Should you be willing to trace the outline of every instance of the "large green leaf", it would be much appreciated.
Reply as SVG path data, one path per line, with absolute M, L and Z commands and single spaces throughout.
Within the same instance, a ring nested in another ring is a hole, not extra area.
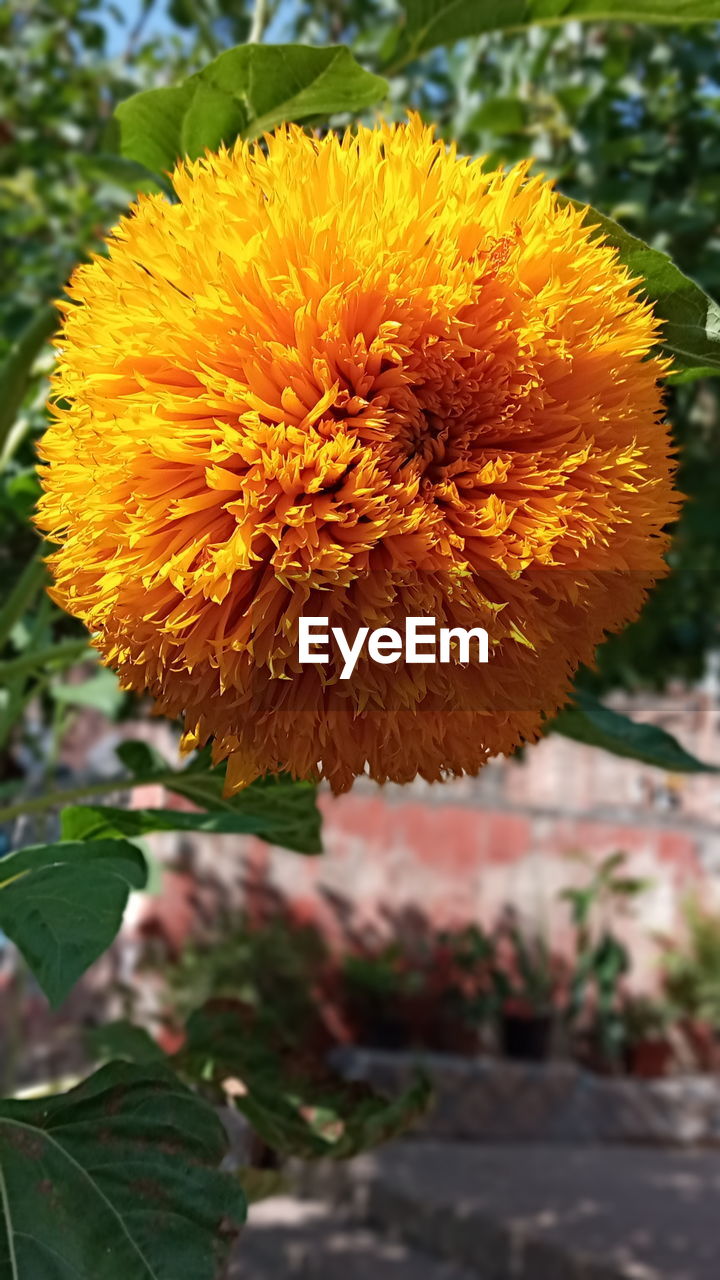
M 227 1146 L 222 1127 L 213 1109 L 187 1090 L 167 1068 L 112 1063 L 66 1094 L 29 1101 L 0 1102 L 0 1275 L 8 1280 L 216 1280 L 230 1242 L 244 1216 L 244 1200 L 236 1179 L 218 1171 Z
M 644 280 L 643 291 L 653 304 L 655 315 L 663 322 L 662 345 L 664 353 L 673 359 L 675 380 L 687 380 L 694 377 L 720 375 L 720 308 L 695 282 L 685 275 L 666 254 L 651 247 L 625 230 L 620 224 L 590 207 L 585 221 L 597 225 L 604 238 L 618 249 L 621 260 L 633 274 Z M 577 202 L 573 202 L 577 208 L 583 208 Z
M 268 1009 L 259 1009 L 231 1000 L 213 1000 L 194 1013 L 188 1021 L 186 1046 L 174 1061 L 191 1079 L 220 1081 L 225 1077 L 240 1077 L 244 1091 L 234 1102 L 269 1146 L 282 1153 L 308 1158 L 346 1159 L 402 1133 L 422 1116 L 431 1103 L 432 1093 L 428 1080 L 420 1073 L 407 1091 L 391 1100 L 376 1093 L 366 1082 L 349 1082 L 327 1066 L 322 1055 L 311 1052 L 312 1027 L 308 1027 L 307 1042 L 298 1043 L 294 1034 Z
M 63 836 L 67 839 L 95 839 L 108 836 L 135 839 L 156 832 L 179 831 L 197 831 L 212 834 L 233 834 L 254 835 L 270 843 L 289 848 L 301 853 L 312 854 L 321 852 L 317 835 L 312 833 L 304 815 L 283 819 L 281 813 L 248 813 L 219 810 L 185 812 L 169 809 L 123 809 L 107 806 L 73 806 L 65 811 L 62 817 Z M 310 822 L 314 831 L 318 827 L 314 817 Z
M 712 22 L 720 18 L 719 0 L 632 0 L 556 0 L 402 0 L 406 21 L 404 33 L 403 60 L 439 45 L 453 43 L 459 40 L 496 30 L 511 30 L 535 24 L 557 25 L 570 20 L 592 21 L 619 20 L 627 22 L 680 23 Z
M 120 926 L 130 890 L 144 888 L 148 868 L 139 849 L 125 840 L 106 839 L 30 847 L 5 857 L 0 864 L 0 926 L 15 943 L 53 1006 L 61 1003 L 80 976 L 110 946 Z
M 657 726 L 635 722 L 626 716 L 607 707 L 583 692 L 576 692 L 573 702 L 561 711 L 548 726 L 548 730 L 559 733 L 584 744 L 599 747 L 618 756 L 629 758 L 672 772 L 719 772 L 718 767 L 702 762 L 684 749 L 671 734 Z
M 195 158 L 240 136 L 253 139 L 285 122 L 299 122 L 336 113 L 360 111 L 385 95 L 387 82 L 363 69 L 345 46 L 314 48 L 303 45 L 267 45 L 251 44 L 229 49 L 187 80 L 176 86 L 141 92 L 119 104 L 115 114 L 119 128 L 118 149 L 122 155 L 159 174 L 171 169 L 182 156 Z
M 118 753 L 133 775 L 126 785 L 159 784 L 191 801 L 198 808 L 190 812 L 167 809 L 122 809 L 105 806 L 80 805 L 66 808 L 61 818 L 63 838 L 75 840 L 120 836 L 133 839 L 155 831 L 182 830 L 255 835 L 267 841 L 305 854 L 321 853 L 321 818 L 316 802 L 317 789 L 313 783 L 281 776 L 260 779 L 232 797 L 224 797 L 225 770 L 223 766 L 211 768 L 207 752 L 200 752 L 184 770 L 171 770 L 161 758 L 142 742 L 124 743 Z

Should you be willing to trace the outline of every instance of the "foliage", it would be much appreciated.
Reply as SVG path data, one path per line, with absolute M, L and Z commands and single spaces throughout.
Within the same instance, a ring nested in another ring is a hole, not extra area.
M 216 1169 L 227 1147 L 220 1122 L 210 1107 L 182 1085 L 168 1068 L 115 1063 L 103 1068 L 70 1092 L 36 1100 L 0 1102 L 0 1153 L 3 1231 L 0 1235 L 0 1271 L 14 1280 L 35 1280 L 51 1274 L 59 1280 L 72 1280 L 80 1274 L 118 1280 L 155 1280 L 164 1275 L 213 1280 L 244 1217 L 244 1199 L 237 1181 Z
M 686 907 L 687 941 L 685 945 L 668 945 L 664 953 L 665 987 L 668 997 L 679 1011 L 690 1017 L 708 1022 L 716 1031 L 720 1029 L 720 914 L 704 910 L 697 901 L 691 900 Z
M 50 305 L 40 308 L 11 345 L 0 367 L 0 382 L 4 390 L 4 398 L 0 414 L 0 448 L 5 445 L 24 397 L 31 372 L 38 353 L 56 328 L 56 312 Z
M 233 834 L 250 834 L 301 853 L 312 854 L 321 852 L 320 816 L 316 803 L 316 786 L 310 782 L 296 781 L 280 776 L 260 779 L 230 799 L 223 796 L 225 766 L 210 767 L 209 752 L 197 752 L 183 769 L 173 769 L 144 743 L 127 740 L 116 752 L 131 775 L 105 786 L 105 790 L 142 785 L 161 786 L 192 803 L 192 810 L 166 809 L 121 809 L 104 806 L 73 805 L 64 809 L 61 821 L 65 839 L 97 839 L 103 837 L 125 837 L 132 839 L 157 831 L 181 830 Z
M 455 0 L 403 0 L 406 21 L 403 31 L 403 56 L 406 60 L 438 45 L 446 44 L 498 29 L 516 29 L 533 24 L 558 25 L 574 18 L 584 21 L 610 17 L 657 22 L 701 22 L 711 20 L 717 16 L 717 8 L 712 0 L 688 0 L 679 4 L 673 0 L 640 0 L 629 10 L 624 0 L 508 0 L 491 0 L 481 5 L 462 4 Z
M 144 1028 L 125 1019 L 121 1019 L 87 1030 L 86 1041 L 89 1049 L 96 1061 L 107 1062 L 118 1060 L 143 1065 L 166 1062 L 166 1055 L 162 1048 Z
M 285 122 L 310 120 L 348 110 L 356 112 L 378 100 L 386 90 L 386 81 L 363 70 L 344 46 L 316 49 L 293 45 L 247 45 L 226 51 L 185 82 L 171 88 L 149 90 L 125 100 L 117 109 L 119 153 L 161 174 L 185 156 L 195 159 L 209 149 L 217 150 L 222 143 L 230 144 L 238 137 L 255 138 Z
M 144 858 L 135 846 L 123 840 L 107 839 L 28 847 L 3 859 L 0 887 L 0 926 L 16 944 L 52 1004 L 60 1004 L 87 968 L 110 946 L 119 930 L 130 889 L 143 889 L 148 875 Z
M 603 1064 L 617 1066 L 625 1047 L 627 1027 L 621 1004 L 621 980 L 630 970 L 630 958 L 627 948 L 614 931 L 613 922 L 622 907 L 648 888 L 647 882 L 624 875 L 625 853 L 617 852 L 604 859 L 582 887 L 564 890 L 560 896 L 569 904 L 575 933 L 574 948 L 576 958 L 571 979 L 567 1018 L 570 1027 L 582 1032 L 582 1021 L 590 999 L 593 1003 L 590 1032 L 591 1054 Z
M 526 927 L 513 909 L 509 908 L 501 921 L 497 934 L 498 951 L 493 969 L 494 984 L 498 993 L 500 1006 L 504 1011 L 520 1016 L 548 1015 L 552 1012 L 558 989 L 558 966 L 552 954 L 547 939 L 540 929 Z
M 661 1040 L 665 1038 L 673 1020 L 674 1010 L 670 1004 L 644 996 L 636 996 L 625 998 L 622 1008 L 625 1043 L 630 1047 L 649 1041 Z
M 328 1064 L 329 1053 L 337 1044 L 343 1016 L 331 1004 L 338 992 L 336 961 L 318 928 L 294 923 L 290 913 L 277 911 L 259 926 L 233 914 L 215 923 L 210 935 L 188 947 L 166 974 L 166 1019 L 184 1045 L 169 1061 L 185 1080 L 217 1100 L 226 1099 L 247 1117 L 253 1129 L 277 1155 L 345 1158 L 389 1137 L 412 1124 L 430 1104 L 429 1084 L 421 1078 L 404 1094 L 390 1102 L 366 1086 L 348 1082 Z M 156 1061 L 161 1051 L 149 1035 L 130 1021 L 121 1021 L 93 1031 L 89 1041 L 99 1058 L 118 1057 L 140 1063 Z
M 360 940 L 351 908 L 332 894 L 321 917 L 325 924 L 299 924 L 275 894 L 272 913 L 254 921 L 231 916 L 183 954 L 167 974 L 166 1016 L 173 1029 L 188 1027 L 188 1043 L 175 1059 L 190 1078 L 206 1088 L 211 1081 L 228 1089 L 238 1105 L 277 1150 L 320 1154 L 323 1147 L 306 1132 L 306 1109 L 320 1095 L 350 1102 L 338 1077 L 326 1067 L 347 1044 L 391 1050 L 445 1052 L 473 1056 L 492 1047 L 510 1052 L 505 1033 L 509 1021 L 556 1023 L 573 1055 L 592 1068 L 622 1070 L 632 1046 L 662 1038 L 672 1024 L 677 1034 L 678 1014 L 699 1007 L 691 998 L 654 1000 L 626 989 L 632 973 L 631 953 L 618 935 L 618 919 L 647 890 L 649 882 L 626 873 L 626 854 L 617 852 L 590 866 L 585 881 L 561 891 L 560 899 L 569 906 L 573 935 L 556 949 L 547 933 L 508 904 L 489 931 L 472 924 L 452 930 L 438 929 L 418 912 L 385 915 L 381 938 Z M 102 1052 L 149 1062 L 159 1054 L 156 1044 L 128 1022 L 93 1032 L 93 1042 Z M 290 1093 L 278 1115 L 271 1107 L 271 1095 L 281 1077 Z M 718 979 L 716 957 L 710 954 L 706 967 Z
M 170 1061 L 183 1078 L 217 1100 L 227 1097 L 272 1150 L 280 1155 L 343 1158 L 376 1144 L 414 1122 L 431 1102 L 428 1083 L 421 1079 L 406 1093 L 390 1102 L 364 1085 L 350 1083 L 328 1065 L 328 1053 L 336 1043 L 337 1020 L 328 1019 L 332 964 L 327 944 L 319 931 L 309 926 L 294 927 L 289 916 L 276 916 L 260 927 L 250 927 L 244 920 L 229 916 L 204 942 L 187 947 L 168 975 L 167 1018 L 182 1035 L 183 1046 Z M 122 1021 L 92 1031 L 89 1042 L 99 1058 L 118 1057 L 141 1063 L 156 1061 L 164 1056 L 150 1036 L 132 1022 Z
M 670 733 L 654 725 L 634 722 L 626 716 L 602 704 L 582 690 L 578 690 L 573 701 L 554 718 L 547 728 L 552 731 L 582 743 L 602 748 L 616 755 L 636 760 L 673 772 L 718 772 L 716 767 L 702 762 L 685 750 Z
M 720 374 L 720 307 L 689 277 L 683 274 L 668 255 L 651 248 L 641 240 L 630 234 L 614 220 L 591 209 L 585 220 L 597 226 L 599 234 L 618 249 L 620 259 L 634 276 L 642 280 L 643 291 L 652 303 L 655 315 L 662 323 L 662 353 L 672 361 L 671 380 L 682 381 Z
M 607 855 L 591 873 L 588 881 L 583 887 L 565 889 L 559 896 L 570 905 L 572 921 L 576 931 L 576 949 L 580 952 L 585 951 L 592 941 L 593 925 L 597 923 L 594 917 L 601 913 L 603 926 L 610 921 L 616 909 L 633 899 L 650 887 L 649 882 L 623 874 L 626 856 L 622 851 Z
M 274 1151 L 310 1159 L 324 1157 L 344 1159 L 373 1147 L 408 1129 L 427 1109 L 432 1098 L 429 1082 L 421 1075 L 405 1093 L 389 1101 L 362 1082 L 349 1082 L 328 1067 L 322 1057 L 312 1052 L 313 1025 L 298 1034 L 297 1028 L 289 1028 L 271 1005 L 254 1008 L 232 1000 L 210 1002 L 193 1014 L 188 1021 L 186 1045 L 176 1060 L 182 1074 L 196 1081 L 221 1083 L 225 1077 L 239 1078 L 243 1086 L 234 1097 L 235 1106 L 246 1116 L 253 1128 Z
M 252 928 L 245 918 L 232 915 L 218 919 L 209 937 L 187 946 L 175 965 L 168 972 L 170 1010 L 173 1018 L 184 1021 L 191 1012 L 213 999 L 241 1000 L 249 1008 L 270 1008 L 290 1032 L 309 1041 L 311 1027 L 316 1028 L 314 991 L 320 982 L 329 960 L 327 944 L 317 929 L 295 925 L 288 913 L 279 913 L 260 926 Z M 324 1044 L 329 1039 L 321 1034 Z
M 439 1050 L 468 1051 L 477 1047 L 478 1029 L 491 1015 L 496 1005 L 490 968 L 495 945 L 477 925 L 437 932 L 429 921 L 413 917 L 408 937 L 401 918 L 387 918 L 392 942 L 360 937 L 342 900 L 326 904 L 334 912 L 330 929 L 333 946 L 317 924 L 296 922 L 291 909 L 278 899 L 271 913 L 258 921 L 234 914 L 217 922 L 208 936 L 187 947 L 168 973 L 168 1013 L 172 1023 L 183 1022 L 189 1013 L 212 999 L 241 1001 L 247 1009 L 272 1010 L 280 1025 L 308 1052 L 317 1056 L 346 1041 L 381 1047 L 414 1046 Z

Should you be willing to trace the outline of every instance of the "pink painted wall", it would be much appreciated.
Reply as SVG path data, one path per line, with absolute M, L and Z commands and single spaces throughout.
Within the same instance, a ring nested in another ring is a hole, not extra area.
M 439 925 L 475 920 L 489 926 L 509 901 L 561 945 L 568 932 L 568 911 L 558 898 L 562 888 L 586 882 L 591 864 L 620 849 L 628 854 L 627 872 L 650 882 L 646 893 L 612 925 L 632 943 L 638 984 L 649 985 L 654 977 L 658 934 L 678 934 L 684 898 L 699 891 L 704 901 L 720 907 L 720 781 L 713 775 L 672 775 L 557 737 L 550 737 L 519 760 L 494 760 L 478 778 L 431 786 L 419 782 L 407 787 L 379 787 L 361 780 L 347 796 L 323 795 L 325 857 L 306 860 L 282 851 L 256 852 L 269 880 L 308 914 L 325 915 L 320 891 L 324 888 L 355 902 L 360 916 L 375 922 L 387 911 L 415 905 Z M 720 759 L 716 704 L 700 692 L 636 705 L 632 714 L 662 723 L 705 759 Z

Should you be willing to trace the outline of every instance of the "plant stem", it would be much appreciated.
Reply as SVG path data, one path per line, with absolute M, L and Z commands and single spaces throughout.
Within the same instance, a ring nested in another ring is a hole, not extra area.
M 146 0 L 146 2 L 142 5 L 137 19 L 129 34 L 126 48 L 123 55 L 123 62 L 129 63 L 135 55 L 138 43 L 142 34 L 147 21 L 151 14 L 155 4 L 155 0 Z
M 67 804 L 86 798 L 124 791 L 141 784 L 128 776 L 104 779 L 79 785 L 73 788 L 64 788 L 51 791 L 39 796 L 30 796 L 0 809 L 0 824 L 8 823 L 27 814 L 40 813 L 53 808 L 60 808 Z M 154 778 L 150 780 L 154 783 L 158 780 Z
M 24 675 L 48 664 L 58 662 L 67 667 L 89 651 L 88 639 L 81 640 L 70 640 L 40 649 L 0 663 L 0 682 L 5 682 Z
M 31 429 L 32 424 L 29 418 L 19 413 L 7 434 L 0 455 L 0 472 L 4 471 L 7 466 L 12 460 Z
M 212 28 L 212 23 L 205 13 L 202 4 L 195 9 L 195 22 L 199 33 L 206 47 L 213 57 L 217 56 L 221 50 Z
M 46 570 L 42 559 L 44 543 L 27 564 L 0 613 L 0 649 L 3 647 L 15 625 L 30 604 L 41 587 L 46 577 Z
M 85 798 L 129 791 L 138 786 L 151 785 L 158 785 L 172 790 L 174 781 L 178 779 L 178 771 L 169 767 L 164 770 L 159 769 L 153 773 L 138 777 L 124 775 L 84 783 L 72 788 L 63 788 L 48 792 L 42 795 L 26 797 L 0 809 L 0 824 L 10 822 L 28 813 L 40 813 L 50 809 L 61 808 L 68 804 Z
M 55 331 L 59 323 L 57 310 L 50 302 L 39 307 L 35 315 L 20 334 L 0 367 L 0 379 L 3 384 L 3 399 L 0 408 L 0 446 L 2 446 L 13 425 L 31 377 L 33 365 L 37 354 Z
M 247 43 L 260 43 L 268 16 L 268 0 L 255 0 L 251 28 L 248 37 Z

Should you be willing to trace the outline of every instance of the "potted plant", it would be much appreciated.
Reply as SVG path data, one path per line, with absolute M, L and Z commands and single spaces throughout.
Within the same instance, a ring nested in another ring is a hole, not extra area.
M 447 1052 L 469 1056 L 478 1052 L 483 1028 L 488 1024 L 496 1005 L 493 978 L 494 943 L 491 937 L 475 923 L 460 928 L 441 932 L 436 939 L 429 958 L 428 986 L 436 994 L 437 1006 L 430 1031 L 428 1047 Z
M 627 1068 L 631 1075 L 646 1079 L 661 1078 L 669 1073 L 675 1054 L 674 1046 L 668 1035 L 673 1019 L 673 1010 L 667 1002 L 659 1001 L 646 996 L 637 995 L 626 998 L 622 1011 L 625 1028 L 626 1058 Z
M 432 926 L 420 931 L 419 936 L 402 938 L 401 930 L 391 944 L 369 949 L 356 939 L 355 950 L 342 959 L 339 972 L 340 1002 L 354 1042 L 387 1049 L 419 1048 L 468 1056 L 477 1052 L 480 1026 L 487 1019 L 494 995 L 491 970 L 492 942 L 478 926 L 470 925 L 458 929 L 436 932 Z
M 560 896 L 570 905 L 575 957 L 566 1016 L 567 1024 L 574 1039 L 576 1056 L 585 1066 L 604 1074 L 622 1070 L 626 1045 L 626 1027 L 622 1012 L 622 981 L 630 968 L 630 958 L 626 947 L 613 930 L 613 921 L 619 912 L 647 888 L 647 882 L 624 874 L 625 853 L 617 852 L 608 856 L 594 869 L 585 885 L 564 890 Z
M 696 901 L 691 899 L 685 909 L 687 940 L 682 947 L 670 942 L 666 944 L 663 957 L 664 983 L 666 995 L 681 1015 L 681 1027 L 701 1070 L 711 1071 L 720 1070 L 720 914 L 703 910 Z
M 407 1048 L 417 1036 L 418 1004 L 421 995 L 422 979 L 418 972 L 408 968 L 398 946 L 390 945 L 378 952 L 367 954 L 352 954 L 345 956 L 342 962 L 341 982 L 346 1015 L 354 1042 L 375 1048 L 390 1049 Z
M 556 979 L 552 956 L 546 941 L 539 931 L 524 932 L 514 912 L 509 912 L 498 931 L 498 959 L 493 972 L 500 1014 L 499 1023 L 501 1051 L 509 1058 L 524 1061 L 546 1061 L 550 1055 L 555 1016 Z
M 624 945 L 609 931 L 576 955 L 576 963 L 571 986 L 571 999 L 568 1009 L 568 1022 L 574 1035 L 576 1058 L 586 1067 L 601 1074 L 614 1074 L 622 1070 L 626 1043 L 626 1029 L 622 1011 L 622 980 L 630 968 L 629 955 Z

